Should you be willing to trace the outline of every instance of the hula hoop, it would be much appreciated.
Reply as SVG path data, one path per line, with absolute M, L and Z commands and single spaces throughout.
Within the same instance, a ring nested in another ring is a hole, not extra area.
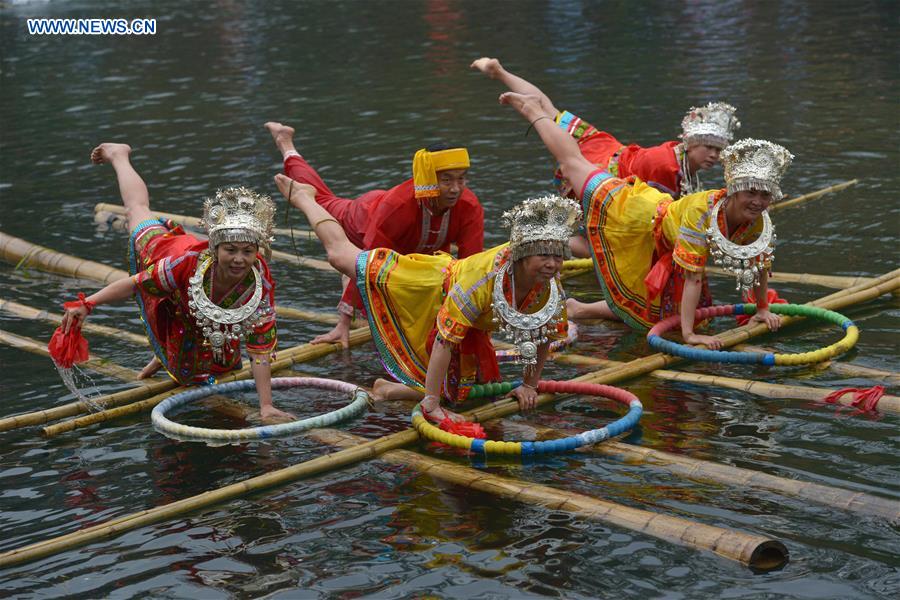
M 578 332 L 578 327 L 574 322 L 568 321 L 567 327 L 568 331 L 566 339 L 560 340 L 556 340 L 550 343 L 549 352 L 555 352 L 571 344 L 577 340 Z M 514 347 L 509 349 L 496 349 L 495 354 L 498 362 L 506 362 L 516 360 L 519 356 L 519 351 Z
M 569 437 L 552 440 L 532 442 L 495 441 L 475 438 L 449 433 L 428 422 L 424 417 L 419 404 L 412 410 L 412 424 L 423 438 L 480 454 L 500 454 L 530 456 L 566 452 L 585 445 L 591 445 L 621 434 L 632 429 L 638 422 L 642 413 L 642 404 L 635 395 L 623 389 L 606 385 L 575 382 L 542 381 L 538 383 L 538 392 L 567 393 L 602 396 L 615 400 L 630 407 L 628 412 L 621 418 L 600 428 L 591 430 Z M 512 384 L 487 384 L 483 387 L 489 387 L 491 396 L 494 392 L 503 393 L 512 389 Z
M 255 389 L 255 382 L 251 380 L 242 380 L 201 387 L 177 394 L 166 399 L 154 408 L 151 415 L 151 420 L 155 428 L 165 435 L 182 439 L 238 441 L 269 438 L 289 435 L 315 428 L 328 426 L 345 419 L 352 417 L 365 410 L 369 396 L 365 391 L 352 384 L 328 379 L 305 377 L 283 377 L 271 379 L 272 389 L 281 389 L 299 387 L 310 387 L 348 393 L 353 397 L 351 403 L 341 408 L 321 415 L 286 423 L 231 430 L 196 427 L 179 424 L 170 420 L 165 416 L 167 412 L 176 407 L 215 394 Z
M 661 334 L 677 326 L 680 322 L 680 317 L 676 315 L 660 321 L 647 334 L 648 343 L 654 350 L 692 360 L 723 363 L 777 365 L 800 365 L 816 363 L 830 359 L 851 349 L 857 342 L 859 335 L 859 329 L 850 319 L 836 312 L 807 305 L 787 304 L 773 304 L 768 307 L 771 312 L 783 315 L 815 318 L 838 325 L 844 330 L 846 336 L 838 342 L 811 352 L 793 354 L 750 352 L 731 352 L 692 347 L 661 338 Z M 756 314 L 756 304 L 736 304 L 697 309 L 695 319 L 699 321 L 712 317 L 744 314 L 749 315 Z

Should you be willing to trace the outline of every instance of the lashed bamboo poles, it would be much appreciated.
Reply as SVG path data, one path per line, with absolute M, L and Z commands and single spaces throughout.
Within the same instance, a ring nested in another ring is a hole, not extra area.
M 842 289 L 861 284 L 873 282 L 873 278 L 860 276 L 854 277 L 825 275 L 805 273 L 792 273 L 775 271 L 769 281 L 773 286 L 782 283 L 792 283 L 814 285 L 834 289 Z M 593 263 L 591 258 L 565 260 L 561 273 L 561 277 L 566 279 L 584 274 L 593 270 Z M 717 267 L 707 267 L 706 272 L 711 275 L 724 278 L 734 278 L 734 276 Z
M 91 355 L 83 365 L 99 373 L 109 375 L 128 382 L 137 381 L 138 372 Z M 4 330 L 0 330 L 0 343 L 41 356 L 50 356 L 46 344 L 25 336 L 21 336 Z
M 179 224 L 196 229 L 203 229 L 200 218 L 177 214 L 158 211 L 151 211 L 154 218 L 169 219 Z M 95 216 L 95 220 L 102 223 L 108 223 L 106 218 L 101 219 L 98 215 L 105 213 L 113 215 L 123 216 L 127 213 L 124 205 L 104 203 L 97 203 L 94 208 Z M 313 236 L 308 239 L 316 239 L 312 231 L 305 228 L 299 227 L 292 230 L 295 237 L 303 236 L 304 237 Z M 291 236 L 291 230 L 276 227 L 272 229 L 275 235 Z M 127 228 L 126 220 L 122 219 L 124 225 L 123 229 Z M 113 223 L 109 223 L 117 228 L 119 227 Z
M 164 391 L 152 397 L 94 413 L 43 428 L 42 432 L 48 438 L 76 429 L 149 410 L 166 398 L 180 392 L 182 388 Z M 304 344 L 282 352 L 280 358 L 270 365 L 273 372 L 289 368 L 295 364 L 316 359 L 342 349 L 339 343 L 331 344 Z M 371 339 L 371 334 L 368 328 L 350 331 L 350 346 L 358 345 Z M 252 376 L 248 367 L 219 377 L 218 381 L 223 382 L 246 379 Z
M 91 280 L 106 284 L 127 277 L 126 271 L 95 262 L 64 254 L 10 235 L 0 232 L 0 259 L 15 264 L 34 267 L 42 270 L 67 276 Z M 328 265 L 322 260 L 299 258 L 282 253 L 291 257 L 291 261 L 297 264 L 314 264 Z M 276 315 L 294 319 L 292 310 L 276 304 Z
M 9 300 L 0 298 L 0 310 L 22 318 L 45 321 L 56 325 L 60 324 L 62 318 L 61 314 L 35 308 Z M 149 345 L 146 336 L 133 333 L 119 329 L 100 325 L 86 320 L 82 325 L 82 330 L 89 333 L 94 333 L 146 346 Z
M 776 384 L 753 380 L 659 369 L 650 372 L 649 376 L 660 379 L 685 382 L 700 385 L 718 386 L 734 389 L 769 398 L 822 401 L 835 390 L 814 387 Z M 557 356 L 555 360 L 572 364 L 607 367 L 624 363 L 571 354 Z M 900 414 L 900 396 L 883 395 L 878 402 L 878 412 Z M 837 401 L 848 406 L 853 398 L 843 397 Z
M 369 459 L 416 441 L 419 435 L 413 430 L 410 429 L 374 440 L 366 442 L 308 461 L 168 504 L 121 517 L 68 534 L 9 551 L 0 554 L 0 569 L 51 555 L 136 528 L 160 522 L 183 514 L 230 500 L 251 493 L 263 490 Z M 616 519 L 618 525 L 697 547 L 703 547 L 761 570 L 776 568 L 787 559 L 786 548 L 779 542 L 693 523 L 683 520 L 671 521 L 672 517 L 629 509 L 612 516 L 615 507 L 609 503 L 598 511 L 598 505 L 588 507 L 571 498 L 561 497 L 547 505 L 560 510 L 582 510 L 597 516 L 610 515 L 609 520 Z M 485 491 L 511 493 L 502 480 L 493 480 L 484 472 L 474 471 L 469 478 L 487 482 Z M 526 492 L 516 492 L 516 497 L 524 501 L 531 501 Z M 695 524 L 698 528 L 691 531 Z
M 684 477 L 735 486 L 744 486 L 773 492 L 869 516 L 874 515 L 895 522 L 900 520 L 900 501 L 810 482 L 805 482 L 729 465 L 697 459 L 615 441 L 609 441 L 582 449 L 586 452 L 598 453 L 632 463 L 646 463 Z M 575 435 L 575 431 L 559 431 L 532 423 L 526 423 L 535 430 L 541 439 Z
M 841 190 L 858 183 L 859 179 L 853 179 L 848 181 L 823 188 L 819 190 L 772 204 L 769 209 L 769 212 L 774 212 L 786 208 L 795 206 L 813 199 L 818 198 L 829 193 Z
M 0 554 L 0 567 L 37 559 L 117 533 L 160 521 L 170 517 L 232 499 L 241 495 L 292 481 L 307 476 L 371 458 L 416 441 L 418 437 L 416 430 L 408 429 L 391 435 L 303 463 L 163 506 L 126 516 L 70 534 Z M 900 286 L 899 270 L 879 277 L 877 286 L 862 286 L 821 299 L 815 304 L 835 310 L 848 304 L 876 297 Z M 611 383 L 645 373 L 681 359 L 657 354 L 577 379 L 600 383 Z M 514 413 L 517 409 L 516 402 L 506 399 L 470 412 L 469 417 L 481 421 Z M 759 327 L 744 328 L 739 337 L 745 338 L 763 333 Z M 545 403 L 552 397 L 548 393 L 538 397 L 538 403 Z M 738 341 L 726 340 L 726 345 L 732 345 Z M 836 302 L 833 296 L 840 296 Z
M 876 298 L 881 295 L 900 288 L 900 268 L 874 279 L 872 283 L 861 284 L 832 294 L 809 304 L 832 310 L 837 310 L 850 305 Z M 684 360 L 680 358 L 657 353 L 618 366 L 614 366 L 573 379 L 593 383 L 608 384 L 646 374 Z M 485 405 L 468 413 L 475 420 L 481 422 L 515 413 L 518 409 L 516 400 L 505 399 Z M 730 330 L 717 335 L 725 348 L 730 347 L 754 337 L 768 332 L 767 326 L 762 323 Z M 553 394 L 540 394 L 537 400 L 538 405 L 544 404 L 553 400 Z M 800 319 L 795 317 L 786 317 L 782 319 L 783 327 Z
M 682 518 L 656 513 L 538 484 L 490 474 L 486 472 L 410 451 L 397 449 L 381 454 L 380 459 L 410 467 L 442 481 L 491 494 L 500 498 L 560 510 L 676 543 L 711 552 L 761 571 L 768 571 L 782 566 L 788 561 L 788 551 L 782 543 L 773 539 L 708 525 Z M 363 438 L 341 431 L 320 429 L 310 432 L 311 437 L 319 441 L 345 448 L 357 446 Z

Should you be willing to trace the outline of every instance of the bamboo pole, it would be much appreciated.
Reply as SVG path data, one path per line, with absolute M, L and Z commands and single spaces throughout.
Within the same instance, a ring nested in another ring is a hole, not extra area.
M 275 486 L 303 477 L 375 457 L 389 450 L 397 449 L 418 439 L 418 433 L 411 428 L 403 431 L 344 450 L 193 497 L 123 517 L 70 534 L 0 554 L 0 567 L 37 559 L 117 533 L 160 521 L 183 513 L 212 505 L 253 491 Z M 576 379 L 601 383 L 612 383 L 642 374 L 680 360 L 660 354 L 655 354 Z M 900 278 L 893 272 L 877 278 L 886 282 L 869 288 L 865 285 L 820 299 L 816 304 L 825 308 L 836 309 L 851 303 L 879 296 L 900 286 Z M 511 414 L 517 410 L 516 401 L 508 399 L 492 403 L 468 413 L 469 418 L 481 421 Z M 763 334 L 758 327 L 744 328 L 739 337 Z M 551 394 L 540 394 L 538 404 L 549 402 Z M 728 339 L 724 343 L 729 346 L 739 342 Z M 842 294 L 836 301 L 833 297 Z
M 608 441 L 578 450 L 613 457 L 624 462 L 651 465 L 683 477 L 734 486 L 747 487 L 773 492 L 868 516 L 874 515 L 895 522 L 900 521 L 900 501 L 810 482 L 806 482 L 734 466 L 697 459 L 615 441 Z M 575 435 L 578 431 L 560 431 L 529 422 L 525 424 L 536 431 L 540 439 L 547 439 Z
M 105 224 L 116 230 L 128 231 L 127 222 L 119 215 L 124 214 L 124 207 L 101 203 L 95 206 L 95 221 Z M 271 256 L 274 260 L 288 262 L 300 266 L 309 267 L 320 270 L 335 271 L 327 261 L 306 257 L 297 256 L 293 254 L 272 249 Z M 176 214 L 151 211 L 155 216 L 172 220 L 194 228 L 202 228 L 199 224 L 200 219 Z M 310 230 L 295 230 L 295 238 L 312 239 L 318 239 Z M 289 230 L 275 228 L 274 232 L 283 235 L 290 235 Z M 119 209 L 119 212 L 111 211 L 110 207 Z
M 769 209 L 769 212 L 775 212 L 782 209 L 796 206 L 800 204 L 836 191 L 842 190 L 858 183 L 859 179 L 853 179 L 848 181 L 823 188 L 819 190 L 772 204 Z
M 163 390 L 158 394 L 146 399 L 135 401 L 109 409 L 92 413 L 82 417 L 65 421 L 43 428 L 43 436 L 51 437 L 80 428 L 149 410 L 166 398 L 183 391 L 183 386 L 176 389 Z M 280 371 L 291 367 L 295 364 L 310 361 L 343 349 L 339 343 L 331 344 L 304 344 L 282 352 L 280 358 L 271 364 L 272 372 Z M 371 334 L 368 328 L 350 331 L 350 345 L 354 346 L 371 340 Z M 248 379 L 253 376 L 248 367 L 216 378 L 220 382 Z M 110 406 L 108 399 L 103 405 Z
M 0 310 L 22 318 L 44 321 L 56 325 L 60 324 L 62 318 L 61 314 L 35 308 L 9 300 L 0 298 Z M 136 334 L 119 329 L 105 326 L 86 321 L 82 325 L 82 331 L 114 338 L 145 346 L 149 346 L 146 336 Z
M 788 561 L 788 552 L 783 543 L 773 539 L 705 524 L 683 518 L 661 514 L 539 484 L 491 474 L 480 470 L 406 450 L 397 449 L 386 452 L 379 457 L 383 460 L 413 468 L 438 480 L 491 494 L 503 499 L 559 510 L 675 543 L 712 552 L 760 571 L 767 571 L 781 567 Z M 364 439 L 342 431 L 319 429 L 310 432 L 310 437 L 322 442 L 344 448 L 356 447 Z
M 96 222 L 109 224 L 113 228 L 127 231 L 126 209 L 123 205 L 104 203 L 97 203 L 94 208 Z M 154 218 L 169 219 L 177 223 L 194 229 L 203 230 L 200 218 L 172 213 L 157 211 L 151 211 Z M 295 238 L 305 237 L 303 239 L 317 239 L 313 232 L 306 228 L 299 227 L 292 230 Z M 282 235 L 290 237 L 291 233 L 290 229 L 274 227 L 272 232 L 276 235 Z M 107 218 L 108 214 L 124 218 L 113 221 Z
M 106 284 L 129 276 L 126 271 L 95 262 L 82 259 L 46 248 L 16 237 L 0 232 L 0 259 L 21 266 L 29 266 L 61 275 L 91 280 Z M 319 265 L 313 268 L 326 268 L 327 262 L 311 259 L 292 257 L 290 260 L 296 264 L 304 264 L 308 266 Z M 276 305 L 276 315 L 287 318 L 295 318 L 296 310 Z
M 127 382 L 137 381 L 138 372 L 116 364 L 91 354 L 89 358 L 83 365 L 99 373 L 112 376 Z M 0 330 L 0 342 L 14 348 L 42 356 L 49 357 L 49 353 L 46 344 L 25 336 L 21 336 L 4 330 Z
M 660 369 L 648 373 L 651 377 L 673 381 L 681 381 L 693 384 L 724 387 L 743 391 L 767 398 L 823 401 L 834 389 L 769 383 L 760 381 Z M 572 364 L 606 367 L 622 363 L 578 355 L 569 354 L 557 356 L 555 360 Z M 900 414 L 900 396 L 883 395 L 878 403 L 878 411 L 885 413 Z M 843 397 L 838 401 L 844 405 L 849 405 L 853 398 Z
M 813 285 L 834 289 L 842 289 L 861 284 L 874 282 L 873 278 L 858 276 L 854 277 L 813 274 L 809 273 L 792 273 L 775 271 L 769 281 L 774 285 L 781 283 L 791 283 Z M 565 279 L 581 275 L 593 270 L 592 259 L 572 259 L 565 262 L 560 276 Z M 717 277 L 733 279 L 735 275 L 725 272 L 722 268 L 707 266 L 706 273 Z

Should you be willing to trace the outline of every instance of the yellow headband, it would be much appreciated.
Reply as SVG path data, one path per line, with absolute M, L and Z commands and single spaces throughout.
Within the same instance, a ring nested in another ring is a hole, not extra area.
M 440 193 L 437 183 L 437 172 L 452 169 L 468 169 L 470 165 L 468 153 L 465 148 L 455 148 L 433 152 L 423 149 L 416 152 L 413 161 L 413 179 L 416 199 L 421 199 L 438 197 Z

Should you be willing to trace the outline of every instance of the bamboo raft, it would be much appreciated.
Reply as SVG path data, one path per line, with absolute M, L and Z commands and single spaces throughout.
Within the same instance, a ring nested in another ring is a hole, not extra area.
M 414 430 L 407 430 L 372 441 L 362 441 L 334 432 L 321 431 L 316 435 L 332 436 L 330 443 L 338 445 L 356 444 L 350 448 L 211 492 L 117 519 L 104 524 L 1 554 L 0 567 L 49 555 L 84 543 L 248 493 L 377 456 L 407 464 L 449 481 L 506 497 L 569 511 L 694 547 L 707 549 L 760 570 L 776 568 L 787 561 L 787 549 L 778 541 L 681 520 L 551 489 L 515 481 L 491 478 L 481 471 L 440 464 L 438 460 L 399 450 L 402 446 L 414 442 L 418 436 Z M 878 278 L 864 281 L 812 304 L 834 310 L 900 289 L 900 269 Z M 602 383 L 613 382 L 659 370 L 663 366 L 680 362 L 677 358 L 653 355 L 582 376 L 578 380 Z M 492 403 L 470 412 L 470 418 L 482 421 L 518 412 L 515 401 L 507 399 Z M 72 268 L 77 276 L 84 276 L 83 265 L 62 261 L 48 254 L 53 252 L 39 247 L 37 251 L 29 249 L 19 260 L 31 260 L 40 255 L 61 272 Z M 719 335 L 726 347 L 744 342 L 767 331 L 763 324 L 729 331 Z M 896 519 L 898 508 L 887 500 L 883 515 Z M 0 255 L 9 260 L 4 252 L 6 237 L 0 232 Z M 541 404 L 551 401 L 553 397 L 545 394 L 538 399 Z M 786 326 L 794 319 L 785 319 Z M 849 500 L 845 506 L 854 506 Z

